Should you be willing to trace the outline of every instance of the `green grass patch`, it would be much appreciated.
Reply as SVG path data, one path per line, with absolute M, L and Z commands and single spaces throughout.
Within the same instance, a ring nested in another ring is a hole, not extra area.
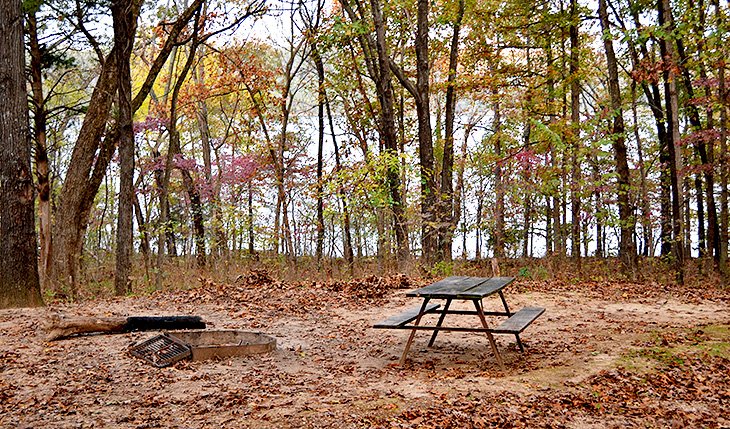
M 640 373 L 646 372 L 658 367 L 675 366 L 683 366 L 686 355 L 701 354 L 706 354 L 717 357 L 730 357 L 730 325 L 707 325 L 701 327 L 689 329 L 656 331 L 651 333 L 645 345 L 626 354 L 619 359 L 618 364 L 630 370 Z

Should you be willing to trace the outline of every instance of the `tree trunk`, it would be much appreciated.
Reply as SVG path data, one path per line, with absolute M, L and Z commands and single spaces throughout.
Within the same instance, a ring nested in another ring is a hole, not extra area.
M 578 76 L 579 64 L 579 31 L 580 17 L 577 10 L 577 0 L 570 0 L 570 7 L 571 22 L 569 30 L 570 38 L 570 62 L 569 66 L 571 95 L 571 125 L 569 129 L 571 148 L 571 220 L 571 257 L 580 259 L 581 227 L 580 215 L 581 211 L 580 198 L 580 187 L 581 173 L 579 161 L 580 141 L 580 81 Z
M 94 89 L 69 163 L 69 167 L 60 194 L 53 227 L 53 247 L 51 253 L 52 258 L 48 278 L 53 290 L 63 294 L 62 289 L 66 289 L 72 297 L 76 295 L 76 290 L 83 237 L 86 230 L 88 218 L 94 198 L 114 153 L 117 140 L 115 136 L 111 135 L 102 140 L 114 95 L 116 91 L 117 61 L 116 51 L 120 48 L 115 45 L 104 61 L 101 72 Z M 194 0 L 193 4 L 187 8 L 175 23 L 171 26 L 170 34 L 149 72 L 144 83 L 132 102 L 133 113 L 139 108 L 152 87 L 156 78 L 178 40 L 178 36 L 186 26 L 193 13 L 203 0 Z M 136 20 L 141 2 L 135 2 L 133 14 Z
M 428 19 L 430 0 L 417 0 L 417 25 L 415 42 L 416 60 L 416 93 L 417 91 L 416 106 L 418 121 L 419 158 L 421 181 L 422 248 L 422 255 L 427 266 L 443 259 L 443 255 L 439 254 L 437 228 L 434 226 L 442 221 L 436 218 L 437 211 L 436 207 L 438 202 L 436 181 L 435 177 L 430 108 L 430 91 L 429 87 L 430 71 L 429 54 Z
M 683 211 L 681 170 L 682 164 L 679 128 L 678 108 L 677 77 L 671 69 L 676 63 L 674 45 L 663 36 L 659 41 L 664 65 L 663 77 L 665 88 L 665 96 L 667 119 L 670 126 L 668 151 L 669 158 L 672 200 L 672 252 L 679 283 L 684 283 L 684 220 Z M 673 25 L 669 0 L 658 0 L 658 12 L 660 25 L 665 26 L 667 31 L 673 32 Z
M 465 0 L 458 0 L 458 9 L 451 42 L 449 61 L 449 68 L 447 80 L 445 114 L 445 133 L 441 177 L 441 193 L 440 204 L 441 210 L 439 218 L 439 240 L 440 252 L 445 260 L 451 260 L 453 237 L 456 225 L 453 221 L 454 217 L 454 211 L 460 211 L 460 205 L 454 203 L 453 186 L 454 142 L 454 130 L 456 99 L 456 93 L 455 84 L 458 60 L 459 44 L 459 35 L 465 9 Z
M 195 50 L 198 43 L 198 39 L 200 8 L 195 13 L 191 49 L 184 65 L 178 76 L 171 97 L 170 106 L 170 121 L 168 125 L 169 133 L 169 142 L 164 171 L 164 175 L 160 195 L 161 204 L 168 205 L 169 186 L 170 178 L 173 166 L 174 154 L 179 153 L 179 136 L 177 126 L 177 102 L 180 90 L 185 78 L 191 67 L 195 56 Z M 161 289 L 162 285 L 162 281 L 164 254 L 163 248 L 169 221 L 166 216 L 166 211 L 161 208 L 160 217 L 161 227 L 158 238 L 157 270 L 155 283 L 157 289 Z
M 610 34 L 610 28 L 607 11 L 607 0 L 599 0 L 599 15 L 602 29 L 604 33 L 603 42 L 606 55 L 608 70 L 608 82 L 613 120 L 611 134 L 618 181 L 617 197 L 619 209 L 619 218 L 621 234 L 619 248 L 619 257 L 632 278 L 636 276 L 637 272 L 636 250 L 634 240 L 635 220 L 633 216 L 633 208 L 630 201 L 630 172 L 628 164 L 627 151 L 625 140 L 625 125 L 624 125 L 617 63 Z
M 132 119 L 132 96 L 130 62 L 136 26 L 136 18 L 132 0 L 113 0 L 112 5 L 112 11 L 115 45 L 120 46 L 117 51 L 118 74 L 117 79 L 118 99 L 118 116 L 117 127 L 119 134 L 120 189 L 118 201 L 118 218 L 117 235 L 115 285 L 115 294 L 119 296 L 132 292 L 131 275 L 131 261 L 133 250 L 133 209 L 134 187 L 134 162 L 135 149 Z
M 0 308 L 42 306 L 34 222 L 34 193 L 30 157 L 30 139 L 28 125 L 28 107 L 24 75 L 25 67 L 22 12 L 20 0 L 0 0 L 0 101 L 0 185 L 0 268 Z
M 390 156 L 396 157 L 398 153 L 397 138 L 395 130 L 393 94 L 387 42 L 385 31 L 385 20 L 380 7 L 379 0 L 371 0 L 371 7 L 374 21 L 379 74 L 376 78 L 376 87 L 381 104 L 380 131 L 385 150 Z M 388 187 L 390 192 L 397 249 L 397 259 L 400 266 L 404 266 L 409 257 L 409 250 L 406 226 L 405 209 L 401 195 L 401 187 L 398 164 L 390 162 L 387 174 Z
M 643 245 L 641 253 L 644 256 L 653 256 L 653 238 L 651 204 L 648 191 L 646 167 L 643 152 L 643 146 L 639 131 L 639 127 L 637 105 L 636 82 L 632 81 L 631 87 L 632 95 L 632 113 L 634 129 L 634 135 L 637 145 L 638 166 L 640 177 L 641 223 L 642 227 Z
M 212 159 L 211 154 L 214 150 L 211 144 L 211 135 L 208 117 L 209 117 L 207 100 L 203 98 L 197 101 L 197 107 L 196 116 L 198 128 L 201 137 L 201 141 L 203 160 L 203 170 L 207 187 L 210 193 L 210 230 L 212 230 L 212 237 L 210 249 L 211 254 L 215 253 L 219 256 L 225 255 L 228 251 L 226 234 L 223 226 L 223 222 L 221 210 L 220 187 L 220 182 L 214 182 L 212 172 Z M 201 61 L 199 67 L 193 68 L 193 76 L 197 85 L 202 86 L 206 85 L 205 78 L 205 69 L 204 62 Z M 204 58 L 202 50 L 199 58 Z
M 351 230 L 351 223 L 347 199 L 344 190 L 342 186 L 338 186 L 337 192 L 342 204 L 343 223 L 342 227 L 343 231 L 343 255 L 348 267 L 348 271 L 352 276 L 354 268 L 354 260 Z M 338 146 L 333 117 L 331 111 L 329 100 L 327 96 L 326 88 L 323 89 L 330 131 L 334 148 L 335 162 L 335 171 L 339 174 L 341 170 L 340 150 Z
M 35 12 L 29 12 L 27 16 L 27 29 L 31 59 L 30 70 L 34 127 L 35 155 L 35 161 L 38 196 L 38 212 L 39 223 L 38 227 L 39 249 L 39 274 L 42 287 L 46 287 L 52 247 L 50 185 L 46 127 L 47 123 L 47 109 L 43 92 L 42 54 L 37 31 L 37 21 Z
M 504 211 L 505 207 L 505 187 L 503 179 L 502 140 L 501 130 L 502 124 L 499 94 L 496 88 L 492 88 L 492 93 L 494 100 L 494 111 L 493 125 L 494 133 L 493 137 L 494 143 L 494 153 L 497 160 L 495 164 L 494 175 L 495 185 L 495 199 L 494 220 L 493 243 L 493 253 L 494 257 L 500 259 L 505 256 L 505 215 Z
M 659 146 L 659 163 L 666 166 L 669 162 L 669 142 L 670 136 L 667 130 L 659 83 L 655 80 L 648 82 L 644 80 L 640 82 L 655 121 Z M 668 256 L 671 252 L 671 236 L 672 232 L 671 217 L 671 182 L 670 175 L 666 168 L 661 168 L 659 178 L 660 200 L 660 241 L 661 245 L 660 252 L 661 256 Z M 636 46 L 631 42 L 628 46 L 634 70 L 638 70 L 641 68 L 639 56 L 636 50 Z M 644 41 L 638 45 L 644 61 L 654 61 Z M 638 8 L 632 6 L 631 15 L 637 29 L 641 28 Z
M 721 57 L 718 61 L 718 99 L 720 107 L 720 136 L 719 143 L 720 147 L 719 151 L 720 155 L 718 161 L 720 172 L 720 213 L 719 226 L 720 248 L 719 263 L 720 269 L 726 280 L 730 277 L 730 270 L 728 266 L 728 245 L 729 235 L 728 230 L 729 226 L 728 193 L 728 164 L 729 160 L 727 155 L 728 125 L 728 112 L 730 96 L 726 86 L 726 59 Z M 716 20 L 716 25 L 719 29 L 724 23 L 723 12 L 720 7 L 719 0 L 714 0 L 714 4 Z
M 312 52 L 312 58 L 314 62 L 317 73 L 318 117 L 318 135 L 317 158 L 317 178 L 316 191 L 317 225 L 316 250 L 315 255 L 318 267 L 320 266 L 323 252 L 324 234 L 324 213 L 323 190 L 323 151 L 325 127 L 324 123 L 325 87 L 325 72 L 323 62 L 313 38 L 310 41 Z

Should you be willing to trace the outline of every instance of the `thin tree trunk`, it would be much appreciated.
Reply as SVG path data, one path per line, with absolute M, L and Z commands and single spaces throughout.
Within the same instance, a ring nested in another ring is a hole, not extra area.
M 119 45 L 117 62 L 118 66 L 117 86 L 118 120 L 117 125 L 119 140 L 120 188 L 118 203 L 118 215 L 115 280 L 115 294 L 119 296 L 132 292 L 131 273 L 131 268 L 133 249 L 133 214 L 135 149 L 132 119 L 132 95 L 130 61 L 136 28 L 136 15 L 134 11 L 133 0 L 113 0 L 112 5 L 112 13 L 114 28 L 115 45 Z
M 379 0 L 371 0 L 371 7 L 374 20 L 379 74 L 376 79 L 376 86 L 381 105 L 381 137 L 386 151 L 390 156 L 397 157 L 398 149 L 395 128 L 393 104 L 393 94 L 388 50 L 385 29 L 385 20 L 380 7 Z M 397 164 L 392 163 L 387 173 L 387 181 L 390 192 L 394 226 L 396 236 L 397 252 L 397 258 L 399 265 L 404 266 L 409 256 L 409 250 L 406 226 L 405 209 L 401 195 L 401 184 Z
M 324 64 L 314 41 L 310 40 L 312 58 L 315 64 L 318 86 L 317 92 L 318 96 L 318 135 L 317 158 L 317 177 L 316 194 L 317 222 L 316 253 L 315 251 L 318 268 L 321 264 L 324 240 L 324 213 L 323 190 L 323 151 L 325 127 L 324 123 L 325 87 L 325 75 Z
M 493 125 L 494 133 L 493 137 L 494 145 L 494 152 L 497 160 L 494 171 L 495 189 L 495 201 L 494 220 L 493 245 L 495 258 L 503 258 L 505 254 L 504 242 L 505 236 L 505 215 L 504 211 L 505 205 L 505 187 L 503 177 L 502 157 L 501 112 L 498 92 L 496 88 L 492 88 L 492 94 L 494 98 L 494 105 L 493 110 L 494 116 Z
M 342 186 L 338 186 L 337 191 L 339 197 L 342 205 L 343 223 L 342 227 L 343 231 L 343 255 L 348 267 L 348 271 L 352 276 L 354 267 L 354 259 L 352 241 L 349 209 L 347 199 L 344 190 Z M 329 100 L 325 88 L 324 90 L 325 104 L 331 136 L 334 148 L 335 162 L 335 171 L 338 175 L 342 169 L 340 157 L 340 151 L 338 146 L 333 117 L 331 111 Z
M 39 270 L 41 286 L 47 287 L 47 278 L 51 257 L 52 244 L 49 163 L 47 149 L 47 136 L 46 132 L 47 118 L 47 111 L 43 89 L 42 54 L 38 37 L 36 13 L 30 11 L 27 15 L 27 29 L 30 52 L 30 73 L 33 111 L 35 152 L 34 150 L 38 197 L 38 213 L 39 223 L 38 227 L 39 249 Z
M 720 138 L 719 143 L 720 147 L 719 151 L 720 155 L 718 160 L 720 171 L 720 217 L 719 222 L 720 252 L 719 263 L 720 269 L 726 280 L 730 277 L 730 267 L 728 267 L 729 214 L 728 205 L 728 162 L 730 161 L 727 154 L 728 126 L 728 107 L 730 95 L 728 93 L 726 79 L 726 59 L 721 57 L 718 61 L 718 98 L 720 106 Z M 714 0 L 714 4 L 716 20 L 716 25 L 719 29 L 724 24 L 723 13 L 719 0 Z
M 170 106 L 169 141 L 168 151 L 167 152 L 163 179 L 160 196 L 160 200 L 167 204 L 168 200 L 170 178 L 173 166 L 174 154 L 179 153 L 179 132 L 177 126 L 177 102 L 182 85 L 192 65 L 195 55 L 195 49 L 198 43 L 198 39 L 200 8 L 195 12 L 192 42 L 190 52 L 184 65 L 179 74 L 172 93 Z M 160 211 L 160 223 L 162 226 L 158 239 L 158 251 L 156 265 L 157 269 L 155 282 L 157 289 L 161 289 L 162 285 L 163 263 L 165 254 L 163 248 L 166 234 L 165 230 L 169 227 L 165 209 Z
M 134 208 L 134 212 L 138 227 L 141 233 L 140 250 L 143 255 L 145 274 L 145 278 L 149 280 L 150 258 L 150 245 L 149 234 L 144 216 L 139 201 L 138 196 L 135 194 L 133 198 Z
M 630 201 L 630 172 L 628 164 L 627 151 L 624 134 L 625 128 L 621 103 L 621 96 L 619 84 L 618 69 L 612 40 L 605 36 L 603 40 L 608 69 L 608 82 L 613 120 L 611 134 L 618 181 L 618 194 L 619 218 L 621 234 L 619 248 L 619 256 L 632 279 L 637 273 L 636 250 L 634 240 L 635 221 L 633 215 L 633 208 Z M 599 0 L 599 16 L 604 34 L 610 34 L 606 0 Z
M 213 238 L 211 245 L 211 254 L 215 253 L 220 256 L 226 255 L 227 247 L 227 240 L 225 231 L 223 228 L 223 222 L 221 210 L 220 191 L 220 184 L 213 181 L 211 152 L 213 152 L 211 140 L 209 121 L 208 105 L 206 99 L 199 99 L 196 104 L 198 108 L 196 112 L 197 125 L 200 133 L 203 159 L 203 170 L 207 187 L 211 193 L 210 198 L 211 214 L 210 212 L 212 234 Z M 205 68 L 202 60 L 199 67 L 193 69 L 193 77 L 197 85 L 201 86 L 205 86 Z M 202 51 L 199 58 L 203 58 Z
M 641 219 L 643 240 L 644 244 L 641 252 L 643 256 L 653 256 L 653 234 L 651 218 L 651 207 L 647 183 L 647 176 L 643 153 L 643 146 L 639 131 L 639 126 L 637 108 L 636 82 L 632 81 L 631 87 L 632 95 L 632 110 L 634 130 L 634 135 L 637 145 L 638 165 L 640 178 Z
M 672 75 L 671 67 L 676 63 L 674 45 L 664 37 L 659 39 L 663 59 L 665 63 L 663 75 L 665 87 L 665 98 L 668 123 L 670 124 L 669 153 L 672 199 L 672 245 L 674 262 L 680 284 L 684 282 L 684 220 L 683 211 L 681 170 L 682 165 L 678 113 L 678 98 L 676 82 L 677 77 Z M 673 25 L 669 0 L 658 0 L 658 6 L 659 24 L 666 27 L 669 32 L 673 32 Z
M 441 183 L 441 199 L 440 203 L 442 208 L 439 221 L 439 244 L 444 260 L 451 260 L 453 237 L 456 225 L 453 221 L 455 211 L 460 211 L 460 204 L 454 204 L 453 185 L 454 141 L 454 129 L 456 98 L 455 84 L 458 60 L 459 44 L 459 35 L 465 9 L 465 0 L 459 0 L 457 13 L 452 35 L 449 60 L 449 68 L 447 80 L 445 115 L 445 136 L 443 152 Z
M 580 18 L 577 8 L 577 0 L 570 0 L 570 9 L 571 23 L 569 28 L 570 40 L 570 62 L 569 67 L 571 95 L 571 125 L 569 131 L 571 147 L 571 217 L 572 221 L 571 236 L 571 256 L 578 259 L 580 267 L 580 244 L 581 226 L 580 215 L 581 211 L 580 190 L 581 171 L 579 162 L 580 140 L 580 81 L 578 77 L 579 65 L 579 30 Z
M 429 27 L 428 17 L 430 5 L 430 0 L 417 0 L 417 25 L 415 41 L 416 64 L 416 106 L 418 121 L 419 156 L 421 183 L 422 249 L 424 261 L 429 266 L 435 262 L 443 260 L 438 248 L 438 236 L 435 224 L 442 221 L 436 218 L 437 188 L 435 178 L 430 108 L 430 97 L 429 82 L 430 78 L 429 39 L 428 33 Z

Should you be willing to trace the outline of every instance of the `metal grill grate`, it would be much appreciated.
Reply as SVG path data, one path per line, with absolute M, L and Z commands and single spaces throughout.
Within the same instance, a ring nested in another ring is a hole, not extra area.
M 154 366 L 159 368 L 168 366 L 183 359 L 189 358 L 193 355 L 190 346 L 175 338 L 166 334 L 162 334 L 132 346 L 129 349 L 129 353 L 148 362 Z

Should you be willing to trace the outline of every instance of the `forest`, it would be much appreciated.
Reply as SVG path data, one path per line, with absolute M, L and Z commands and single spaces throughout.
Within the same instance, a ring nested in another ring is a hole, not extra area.
M 730 427 L 730 266 L 728 260 L 728 76 L 730 3 L 726 0 L 390 0 L 0 0 L 0 427 L 227 428 L 489 428 Z M 190 352 L 162 365 L 139 351 L 161 338 L 181 350 Z M 255 354 L 214 354 L 250 346 L 243 338 L 266 339 Z M 195 358 L 204 345 L 193 338 L 216 338 L 208 358 Z
M 20 203 L 33 213 L 32 229 L 9 228 L 1 235 L 27 244 L 25 253 L 8 244 L 5 249 L 27 265 L 37 252 L 39 283 L 48 296 L 76 298 L 80 283 L 88 283 L 87 267 L 112 266 L 115 294 L 129 293 L 135 284 L 161 288 L 171 260 L 184 260 L 185 266 L 212 267 L 221 260 L 272 259 L 288 266 L 307 264 L 347 274 L 362 263 L 380 273 L 391 270 L 449 273 L 459 260 L 556 258 L 580 267 L 582 258 L 620 260 L 622 278 L 639 279 L 646 264 L 663 264 L 672 274 L 669 281 L 683 283 L 690 270 L 725 279 L 728 253 L 727 90 L 728 6 L 719 0 L 693 2 L 606 0 L 593 4 L 559 0 L 530 3 L 513 1 L 363 2 L 358 0 L 281 2 L 196 0 L 191 2 L 27 0 L 22 5 L 21 21 L 3 22 L 5 28 L 23 32 L 24 86 L 27 90 L 26 128 L 31 147 L 4 155 L 3 166 L 21 163 L 22 181 L 3 190 L 4 208 Z M 33 191 L 33 204 L 22 194 Z

